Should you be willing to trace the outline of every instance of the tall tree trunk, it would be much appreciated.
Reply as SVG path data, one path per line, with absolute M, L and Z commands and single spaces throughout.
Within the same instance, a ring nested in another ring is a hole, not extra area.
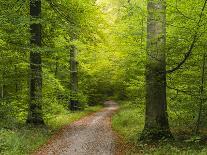
M 15 92 L 17 96 L 18 88 L 18 79 L 16 77 L 15 82 Z M 17 66 L 15 64 L 14 67 L 14 71 L 16 75 L 18 74 L 17 70 Z
M 44 123 L 42 115 L 42 75 L 41 56 L 40 51 L 31 51 L 30 54 L 30 73 L 30 97 L 29 110 L 28 114 L 27 123 L 36 124 L 34 125 L 44 124 Z M 31 47 L 38 48 L 36 47 L 41 47 L 41 24 L 39 23 L 34 23 L 30 25 L 31 33 L 31 41 L 30 39 Z M 41 10 L 41 0 L 30 0 L 30 14 L 31 18 L 35 19 L 40 18 Z
M 1 98 L 4 99 L 5 95 L 5 83 L 4 85 L 5 80 L 4 82 L 5 78 L 4 80 L 5 71 L 3 69 L 2 78 L 1 91 Z
M 167 113 L 166 90 L 166 73 L 165 75 L 166 67 L 166 58 L 165 54 L 166 36 L 166 0 L 148 0 L 148 13 L 147 36 L 147 55 L 148 55 L 146 67 L 146 107 L 145 122 L 145 126 L 141 136 L 141 140 L 158 140 L 164 138 L 172 138 L 172 135 L 169 129 L 168 117 Z
M 1 86 L 1 97 L 3 100 L 4 96 L 4 91 L 5 85 L 3 83 Z
M 56 55 L 55 64 L 55 77 L 59 76 L 58 75 L 58 66 L 59 68 L 58 64 L 59 65 L 58 61 L 59 61 L 58 57 Z
M 77 95 L 78 89 L 78 75 L 77 60 L 76 61 L 77 54 L 77 50 L 75 46 L 73 45 L 72 44 L 70 51 L 70 85 L 71 93 L 70 104 L 70 108 L 72 111 L 79 110 L 78 103 Z
M 196 124 L 195 134 L 198 134 L 199 133 L 201 120 L 202 113 L 204 101 L 204 94 L 205 78 L 205 72 L 206 60 L 206 56 L 204 52 L 203 57 L 203 62 L 202 67 L 201 80 L 200 95 L 201 97 L 199 107 L 198 118 Z

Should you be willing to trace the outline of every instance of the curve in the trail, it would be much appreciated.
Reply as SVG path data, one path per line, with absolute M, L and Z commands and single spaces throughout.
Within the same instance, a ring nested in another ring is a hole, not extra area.
M 116 141 L 117 143 L 116 135 L 115 137 L 111 128 L 111 117 L 118 108 L 117 104 L 112 101 L 108 101 L 104 104 L 108 107 L 106 107 L 101 111 L 93 114 L 78 121 L 73 123 L 64 129 L 59 135 L 54 138 L 47 144 L 36 153 L 34 154 L 37 155 L 110 155 L 117 154 L 116 151 Z

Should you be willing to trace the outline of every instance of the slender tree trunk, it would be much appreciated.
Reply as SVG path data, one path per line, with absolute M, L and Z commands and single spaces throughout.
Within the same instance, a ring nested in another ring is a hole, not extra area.
M 144 18 L 142 14 L 141 28 L 141 41 L 140 44 L 142 49 L 144 45 L 144 29 L 145 31 L 144 26 Z
M 162 74 L 166 72 L 166 58 L 165 54 L 166 36 L 166 0 L 148 0 L 148 10 L 147 41 L 147 52 L 148 56 L 146 68 L 146 105 L 145 126 L 143 132 L 141 136 L 141 140 L 158 140 L 164 138 L 173 138 L 169 128 L 168 117 L 167 113 L 166 90 L 166 74 Z
M 4 78 L 5 72 L 4 70 L 2 74 L 2 78 L 1 91 L 1 98 L 4 99 L 5 95 L 5 89 Z
M 17 96 L 18 88 L 18 79 L 16 77 L 15 82 L 15 92 Z M 17 66 L 15 64 L 14 69 L 14 71 L 17 76 Z
M 199 106 L 198 119 L 197 118 L 195 133 L 198 134 L 200 129 L 201 118 L 204 101 L 204 97 L 203 99 L 204 95 L 204 91 L 205 79 L 205 72 L 206 60 L 206 56 L 207 55 L 203 54 L 203 62 L 202 67 L 201 80 L 200 95 L 201 97 Z
M 75 46 L 73 45 L 72 44 L 70 51 L 70 83 L 71 93 L 70 104 L 70 108 L 72 111 L 79 110 L 78 103 L 77 95 L 78 89 L 78 71 L 76 58 L 77 56 L 77 50 Z
M 4 87 L 5 87 L 2 83 L 1 88 L 1 97 L 3 100 L 4 96 Z
M 27 123 L 36 124 L 34 125 L 44 124 L 43 118 L 42 115 L 42 75 L 41 56 L 40 51 L 31 51 L 30 54 L 30 69 L 31 73 L 30 78 L 30 96 L 29 111 L 27 121 Z M 31 33 L 31 38 L 30 43 L 31 41 L 31 47 L 41 47 L 41 24 L 39 23 L 34 23 L 30 25 Z M 41 10 L 41 0 L 30 0 L 30 12 L 31 18 L 40 18 Z
M 58 66 L 59 68 L 58 63 L 58 59 L 59 61 L 58 57 L 56 57 L 55 64 L 55 77 L 59 76 L 58 75 Z

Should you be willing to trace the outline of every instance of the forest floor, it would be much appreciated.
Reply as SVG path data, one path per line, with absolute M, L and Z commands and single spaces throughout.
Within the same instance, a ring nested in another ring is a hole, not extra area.
M 111 118 L 116 111 L 118 110 L 118 106 L 116 102 L 110 101 L 105 102 L 106 107 L 102 110 L 84 118 L 71 124 L 63 129 L 55 135 L 42 147 L 36 152 L 35 151 L 34 155 L 44 155 L 49 154 L 56 155 L 69 155 L 67 154 L 76 155 L 102 155 L 123 154 L 120 148 L 120 140 L 116 134 L 112 131 L 111 124 Z
M 177 116 L 172 116 L 172 113 L 169 118 L 170 128 L 175 140 L 171 141 L 170 139 L 169 141 L 164 139 L 163 140 L 147 143 L 149 142 L 139 141 L 139 138 L 142 132 L 144 127 L 145 117 L 145 105 L 141 104 L 133 103 L 129 101 L 119 101 L 119 111 L 113 116 L 112 121 L 112 126 L 113 130 L 117 132 L 122 138 L 122 141 L 124 141 L 125 150 L 127 155 L 141 154 L 152 155 L 207 155 L 207 128 L 202 128 L 199 135 L 194 135 L 192 128 L 191 123 L 182 123 L 182 119 L 177 119 Z

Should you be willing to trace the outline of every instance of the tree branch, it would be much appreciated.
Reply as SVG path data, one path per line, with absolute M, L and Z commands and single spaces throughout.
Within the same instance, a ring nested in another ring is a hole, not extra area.
M 197 25 L 196 31 L 194 35 L 193 40 L 187 53 L 185 53 L 184 58 L 181 62 L 177 64 L 177 66 L 171 69 L 166 71 L 165 73 L 172 73 L 181 68 L 184 63 L 185 63 L 192 53 L 196 43 L 200 36 L 198 36 L 198 31 L 201 26 L 200 27 L 201 20 L 202 22 L 202 17 L 204 13 L 205 7 L 206 9 L 207 0 L 205 0 L 204 4 L 203 6 L 199 17 L 200 17 L 198 22 Z
M 75 25 L 72 20 L 71 20 L 59 10 L 57 5 L 55 3 L 54 4 L 52 0 L 46 0 L 54 11 L 58 14 L 59 14 L 61 18 L 69 23 L 74 26 L 75 26 Z M 65 18 L 62 18 L 63 17 Z

